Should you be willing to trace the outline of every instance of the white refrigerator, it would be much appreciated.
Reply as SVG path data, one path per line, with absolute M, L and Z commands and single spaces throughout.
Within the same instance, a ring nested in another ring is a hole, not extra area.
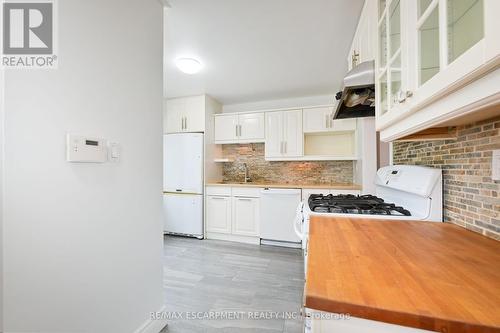
M 164 233 L 184 235 L 203 239 L 203 133 L 181 133 L 179 134 L 168 134 L 164 135 L 164 178 L 163 191 L 164 227 Z

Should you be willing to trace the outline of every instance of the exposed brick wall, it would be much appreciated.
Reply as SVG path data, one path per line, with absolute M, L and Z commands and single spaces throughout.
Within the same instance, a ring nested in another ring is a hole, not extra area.
M 444 189 L 444 221 L 453 223 L 495 239 L 500 240 L 500 182 L 491 180 L 491 167 L 492 151 L 500 148 L 500 117 L 458 128 L 458 140 L 429 141 L 423 142 L 394 142 L 394 164 L 411 164 L 424 165 L 443 169 Z
M 285 183 L 305 183 L 309 184 L 318 183 L 353 183 L 353 161 L 320 161 L 308 162 L 310 161 L 275 162 L 265 161 L 264 154 L 264 144 L 259 144 L 239 144 L 223 145 L 222 150 L 223 156 L 235 160 L 231 163 L 224 163 L 223 170 L 223 177 L 224 181 L 243 181 L 244 177 L 243 163 L 247 164 L 251 179 L 256 182 L 261 181 Z

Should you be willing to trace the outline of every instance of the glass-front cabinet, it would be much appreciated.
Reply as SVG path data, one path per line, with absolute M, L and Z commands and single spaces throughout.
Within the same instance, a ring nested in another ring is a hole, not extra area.
M 378 25 L 377 38 L 378 49 L 376 62 L 377 106 L 377 129 L 381 131 L 401 121 L 445 96 L 478 79 L 483 75 L 500 67 L 500 38 L 498 34 L 500 30 L 500 0 L 377 0 Z
M 402 85 L 402 52 L 401 44 L 402 46 L 401 11 L 401 4 L 402 0 L 394 0 L 390 1 L 384 0 L 378 0 L 378 11 L 379 15 L 378 28 L 378 51 L 376 63 L 377 68 L 376 73 L 378 85 L 377 86 L 378 115 L 381 116 L 394 111 L 398 105 L 397 101 L 401 93 Z

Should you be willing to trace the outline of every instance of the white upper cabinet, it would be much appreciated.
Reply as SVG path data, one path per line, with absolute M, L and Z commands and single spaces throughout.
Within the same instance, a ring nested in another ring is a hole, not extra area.
M 348 64 L 348 69 L 350 70 L 357 65 L 362 62 L 373 60 L 375 59 L 376 47 L 376 36 L 374 32 L 376 28 L 377 14 L 376 16 L 377 0 L 365 0 L 365 2 L 353 40 L 347 60 Z
M 265 118 L 263 113 L 253 113 L 251 114 L 243 114 L 238 116 L 239 130 L 239 140 L 245 141 L 258 142 L 263 142 L 265 137 Z
M 334 120 L 332 119 L 333 107 L 320 107 L 316 108 L 303 109 L 303 133 L 322 133 L 326 132 L 347 131 L 356 131 L 356 119 L 350 119 Z
M 246 114 L 223 114 L 215 116 L 215 143 L 221 144 L 234 143 L 242 143 L 263 142 L 265 134 L 264 113 L 250 113 Z
M 265 145 L 265 155 L 266 159 L 278 159 L 285 157 L 299 157 L 303 156 L 303 143 L 302 110 L 290 110 L 288 111 L 281 111 L 267 112 L 266 117 L 265 134 L 266 132 Z
M 407 87 L 407 78 L 403 74 L 407 73 L 406 67 L 407 63 L 402 61 L 403 55 L 406 61 L 407 50 L 402 47 L 401 0 L 383 1 L 379 1 L 380 6 L 379 11 L 380 17 L 378 27 L 378 42 L 377 67 L 376 76 L 378 79 L 376 93 L 377 91 L 377 109 L 379 118 L 397 107 L 398 103 L 395 102 L 401 92 L 403 91 L 402 86 Z
M 238 116 L 233 114 L 229 115 L 216 115 L 214 122 L 215 126 L 214 133 L 214 137 L 215 143 L 223 142 L 224 143 L 233 142 L 237 140 L 238 134 Z
M 206 95 L 201 95 L 199 96 L 195 96 L 170 99 L 166 101 L 166 114 L 165 118 L 166 126 L 166 133 L 197 132 L 205 132 Z
M 285 156 L 299 157 L 303 155 L 303 138 L 302 115 L 302 110 L 293 110 L 289 111 L 283 111 L 284 130 L 284 134 L 283 151 Z
M 500 39 L 497 35 L 500 28 L 500 21 L 497 16 L 500 11 L 500 1 L 496 0 L 378 0 L 377 55 L 376 63 L 377 117 L 377 129 L 381 131 L 381 138 L 385 140 L 393 140 L 427 128 L 451 124 L 451 118 L 457 124 L 467 113 L 471 114 L 491 104 L 500 90 L 498 83 L 500 76 Z
M 281 157 L 283 154 L 283 135 L 284 131 L 283 118 L 283 112 L 270 112 L 265 115 L 266 119 L 265 132 L 265 154 L 266 158 L 273 157 Z
M 332 120 L 333 107 L 321 107 L 319 108 L 312 108 L 303 110 L 303 129 L 304 133 L 326 132 L 331 130 L 333 126 L 333 118 Z

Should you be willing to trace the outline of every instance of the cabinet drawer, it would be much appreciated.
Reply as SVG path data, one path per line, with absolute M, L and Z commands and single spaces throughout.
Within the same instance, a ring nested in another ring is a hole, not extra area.
M 232 195 L 236 197 L 248 197 L 259 198 L 260 196 L 261 188 L 255 188 L 237 187 L 233 187 L 232 190 Z
M 227 196 L 231 196 L 231 187 L 217 186 L 207 186 L 206 189 L 206 195 L 210 195 Z

